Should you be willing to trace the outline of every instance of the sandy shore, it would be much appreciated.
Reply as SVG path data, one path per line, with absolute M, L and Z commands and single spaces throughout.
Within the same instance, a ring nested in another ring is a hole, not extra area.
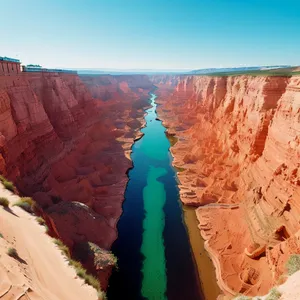
M 0 239 L 0 299 L 6 300 L 10 299 L 19 300 L 37 300 L 41 299 L 46 300 L 97 300 L 97 291 L 88 285 L 84 284 L 83 280 L 77 277 L 74 269 L 69 266 L 65 258 L 49 236 L 45 232 L 45 227 L 38 224 L 34 217 L 20 208 L 12 205 L 20 198 L 7 190 L 0 183 L 0 197 L 4 197 L 8 199 L 10 203 L 8 210 L 0 206 L 0 233 L 4 237 Z M 15 248 L 20 258 L 18 260 L 7 255 L 8 248 Z
M 186 224 L 192 251 L 193 251 L 194 258 L 197 269 L 202 291 L 204 293 L 205 299 L 212 300 L 216 299 L 221 292 L 217 282 L 216 275 L 217 269 L 211 256 L 209 250 L 205 246 L 205 241 L 202 237 L 199 228 L 198 229 L 199 223 L 195 211 L 195 207 L 184 205 L 184 200 L 180 197 L 182 204 L 183 215 L 185 223 Z M 174 161 L 175 157 L 171 146 L 169 150 L 172 158 L 172 164 L 175 169 L 176 167 Z M 177 174 L 178 186 L 181 191 L 182 186 L 178 177 L 179 172 Z M 168 125 L 162 122 L 166 129 L 166 134 L 168 131 Z
M 195 261 L 197 268 L 202 290 L 206 300 L 215 300 L 221 292 L 218 286 L 216 278 L 215 269 L 212 261 L 205 248 L 205 241 L 201 235 L 198 227 L 199 223 L 197 219 L 194 207 L 184 206 L 183 204 L 183 210 L 185 223 L 188 231 L 190 242 L 194 256 Z

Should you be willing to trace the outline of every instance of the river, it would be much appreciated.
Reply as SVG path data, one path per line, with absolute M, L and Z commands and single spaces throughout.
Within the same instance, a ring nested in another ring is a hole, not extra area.
M 113 243 L 112 251 L 118 258 L 118 269 L 114 271 L 111 277 L 107 294 L 108 300 L 121 299 L 134 300 L 138 299 L 161 300 L 167 299 L 172 300 L 203 299 L 197 272 L 183 217 L 182 207 L 180 203 L 175 171 L 171 164 L 172 160 L 169 150 L 170 144 L 165 134 L 165 128 L 157 117 L 156 111 L 155 94 L 149 94 L 152 107 L 146 110 L 146 127 L 142 129 L 144 136 L 133 145 L 131 157 L 134 166 L 129 172 L 129 181 L 126 189 L 122 215 L 118 223 L 118 239 Z

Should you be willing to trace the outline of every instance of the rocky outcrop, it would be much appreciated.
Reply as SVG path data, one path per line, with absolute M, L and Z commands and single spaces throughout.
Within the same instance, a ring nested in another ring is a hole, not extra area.
M 91 242 L 104 249 L 109 249 L 117 235 L 116 224 L 121 214 L 124 191 L 128 179 L 126 173 L 131 164 L 129 156 L 134 139 L 140 135 L 139 131 L 143 121 L 144 109 L 148 104 L 147 95 L 153 84 L 144 76 L 119 76 L 115 78 L 111 76 L 80 77 L 74 74 L 52 73 L 25 73 L 9 76 L 0 76 L 0 171 L 15 183 L 20 193 L 32 196 L 37 201 L 48 224 L 51 234 L 60 237 L 72 250 L 78 243 Z M 100 278 L 108 278 L 101 273 Z M 108 283 L 102 282 L 103 288 Z
M 300 77 L 254 77 L 248 76 L 226 77 L 184 76 L 170 94 L 171 79 L 158 82 L 158 101 L 161 105 L 158 109 L 159 115 L 168 129 L 169 134 L 176 135 L 178 141 L 171 149 L 175 166 L 179 168 L 180 194 L 182 203 L 199 207 L 196 211 L 199 222 L 199 229 L 206 242 L 206 247 L 214 262 L 220 287 L 227 294 L 232 295 L 239 293 L 252 295 L 265 294 L 271 286 L 276 284 L 285 271 L 285 263 L 291 253 L 300 253 L 299 227 L 300 215 L 300 159 Z

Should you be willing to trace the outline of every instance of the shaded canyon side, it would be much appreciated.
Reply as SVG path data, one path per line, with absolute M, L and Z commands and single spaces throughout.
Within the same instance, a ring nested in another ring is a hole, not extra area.
M 126 172 L 132 165 L 130 158 L 131 147 L 135 139 L 141 134 L 139 130 L 143 124 L 144 109 L 148 106 L 148 93 L 153 87 L 147 76 L 140 75 L 124 76 L 79 76 L 74 74 L 46 73 L 23 73 L 12 75 L 0 76 L 0 172 L 15 183 L 20 193 L 34 198 L 47 222 L 50 234 L 60 238 L 70 249 L 72 254 L 82 260 L 84 264 L 94 270 L 100 279 L 102 286 L 105 290 L 112 266 L 105 258 L 106 252 L 117 237 L 116 224 L 121 214 L 125 188 L 128 180 Z M 87 259 L 84 252 L 89 241 L 101 248 L 94 250 L 99 253 L 97 271 L 94 267 L 93 254 L 91 259 Z
M 300 132 L 300 77 L 255 77 L 247 76 L 225 77 L 195 76 L 161 76 L 150 78 L 158 88 L 157 92 L 158 114 L 168 130 L 168 134 L 176 136 L 178 142 L 170 149 L 174 159 L 173 163 L 179 170 L 178 175 L 181 200 L 185 204 L 196 208 L 196 212 L 202 237 L 206 240 L 204 245 L 215 265 L 218 284 L 226 296 L 231 296 L 241 293 L 249 295 L 264 295 L 272 286 L 280 283 L 286 273 L 285 264 L 291 254 L 300 253 Z

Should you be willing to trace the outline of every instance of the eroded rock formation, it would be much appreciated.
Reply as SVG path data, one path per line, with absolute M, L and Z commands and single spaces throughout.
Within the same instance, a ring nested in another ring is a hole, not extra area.
M 180 169 L 179 174 L 181 199 L 184 204 L 198 207 L 196 211 L 199 222 L 199 229 L 206 242 L 206 247 L 215 264 L 219 286 L 228 295 L 242 293 L 252 295 L 265 294 L 270 288 L 281 280 L 281 276 L 286 273 L 285 264 L 291 253 L 300 253 L 300 133 L 300 77 L 254 77 L 248 76 L 226 77 L 185 76 L 175 80 L 169 78 L 152 79 L 159 88 L 157 102 L 161 104 L 158 110 L 159 115 L 168 129 L 168 133 L 177 137 L 178 141 L 171 149 L 174 159 L 174 165 Z
M 0 172 L 13 181 L 21 193 L 32 196 L 40 206 L 50 228 L 50 233 L 59 237 L 72 249 L 79 243 L 92 242 L 104 249 L 109 249 L 117 235 L 116 224 L 121 214 L 121 209 L 127 178 L 126 171 L 132 166 L 129 156 L 134 139 L 140 135 L 139 131 L 143 121 L 144 109 L 148 104 L 147 95 L 153 84 L 144 76 L 85 76 L 81 78 L 74 74 L 52 73 L 19 73 L 0 77 Z M 107 270 L 98 270 L 100 278 L 107 278 Z M 102 288 L 106 287 L 106 280 L 102 280 Z
M 285 272 L 285 262 L 292 253 L 300 253 L 300 170 L 300 77 L 253 77 L 155 76 L 150 79 L 158 88 L 159 115 L 171 136 L 175 134 L 179 141 L 172 148 L 175 166 L 179 168 L 180 191 L 182 203 L 195 206 L 201 233 L 216 267 L 218 282 L 225 294 L 245 293 L 250 295 L 265 294 L 271 286 L 277 284 Z M 74 74 L 40 73 L 22 73 L 12 75 L 0 76 L 0 172 L 15 182 L 21 194 L 32 196 L 38 202 L 50 228 L 50 234 L 60 237 L 75 253 L 79 246 L 89 242 L 108 250 L 117 236 L 116 224 L 120 215 L 124 192 L 127 181 L 126 171 L 132 166 L 129 157 L 132 142 L 140 135 L 139 130 L 142 125 L 147 96 L 152 84 L 146 76 L 78 76 Z M 105 289 L 111 266 L 96 269 Z

